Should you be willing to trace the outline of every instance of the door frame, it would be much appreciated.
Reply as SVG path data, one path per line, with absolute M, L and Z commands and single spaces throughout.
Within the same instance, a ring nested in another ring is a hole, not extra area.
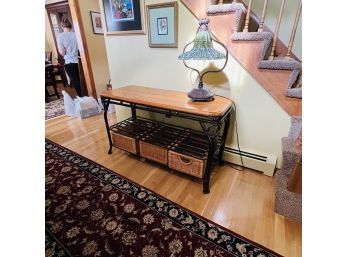
M 63 58 L 63 56 L 61 56 L 58 50 L 56 34 L 53 30 L 53 26 L 52 21 L 50 15 L 53 14 L 51 13 L 56 14 L 57 11 L 68 11 L 69 13 L 69 17 L 70 22 L 72 22 L 71 18 L 71 14 L 69 5 L 67 0 L 64 1 L 47 4 L 46 3 L 45 7 L 47 14 L 49 22 L 51 28 L 51 32 L 53 36 L 54 42 L 55 47 L 57 52 L 57 57 L 59 58 Z M 58 18 L 57 16 L 56 16 L 58 24 L 61 22 Z M 61 28 L 60 27 L 60 32 L 62 32 Z
M 80 53 L 81 61 L 85 78 L 87 90 L 88 95 L 97 98 L 95 84 L 91 64 L 90 57 L 87 44 L 86 36 L 83 25 L 82 20 L 81 12 L 78 0 L 68 0 L 70 8 L 71 15 L 76 36 Z
M 85 79 L 87 92 L 88 96 L 91 96 L 97 99 L 97 97 L 94 79 L 91 64 L 87 43 L 85 31 L 84 30 L 80 8 L 78 0 L 68 0 L 66 1 L 58 2 L 46 5 L 46 9 L 53 5 L 57 6 L 61 5 L 63 6 L 67 4 L 69 5 L 70 13 L 78 45 L 82 66 Z M 56 39 L 53 31 L 52 31 L 55 43 L 56 45 Z M 50 18 L 49 21 L 51 23 Z

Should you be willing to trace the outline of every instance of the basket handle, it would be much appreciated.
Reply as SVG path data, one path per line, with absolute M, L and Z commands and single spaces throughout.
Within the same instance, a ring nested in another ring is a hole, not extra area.
M 186 157 L 179 156 L 179 157 L 181 161 L 184 165 L 190 165 L 192 163 L 192 159 L 184 158 Z

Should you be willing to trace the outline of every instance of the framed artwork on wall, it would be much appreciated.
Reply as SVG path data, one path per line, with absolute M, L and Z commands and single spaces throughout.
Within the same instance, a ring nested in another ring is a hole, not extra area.
M 106 34 L 145 34 L 144 19 L 144 5 L 143 0 L 102 0 L 103 6 L 102 4 L 104 23 L 106 28 Z
M 91 18 L 92 22 L 93 32 L 95 34 L 104 34 L 104 33 L 101 20 L 101 13 L 92 11 L 90 11 Z
M 177 2 L 168 2 L 159 4 L 147 5 L 147 11 L 148 31 L 149 29 L 148 35 L 149 47 L 155 47 L 178 48 L 178 6 Z

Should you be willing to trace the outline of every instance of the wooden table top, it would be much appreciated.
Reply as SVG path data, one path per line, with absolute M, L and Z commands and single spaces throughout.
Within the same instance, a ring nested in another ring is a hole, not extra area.
M 115 89 L 102 92 L 101 96 L 106 98 L 133 103 L 154 107 L 170 110 L 178 111 L 203 116 L 220 117 L 232 106 L 232 100 L 219 96 L 215 96 L 213 101 L 207 102 L 192 102 L 185 92 L 159 89 L 140 86 L 129 85 Z

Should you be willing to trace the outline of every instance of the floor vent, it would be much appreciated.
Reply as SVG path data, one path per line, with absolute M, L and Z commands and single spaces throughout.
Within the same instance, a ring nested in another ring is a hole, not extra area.
M 252 153 L 244 151 L 239 152 L 239 150 L 229 147 L 225 146 L 223 158 L 225 161 L 239 165 L 241 165 L 240 154 L 242 157 L 242 161 L 243 159 L 244 166 L 255 170 L 262 171 L 265 175 L 269 176 L 273 176 L 274 172 L 276 166 L 277 156 L 273 155 L 264 155 Z

